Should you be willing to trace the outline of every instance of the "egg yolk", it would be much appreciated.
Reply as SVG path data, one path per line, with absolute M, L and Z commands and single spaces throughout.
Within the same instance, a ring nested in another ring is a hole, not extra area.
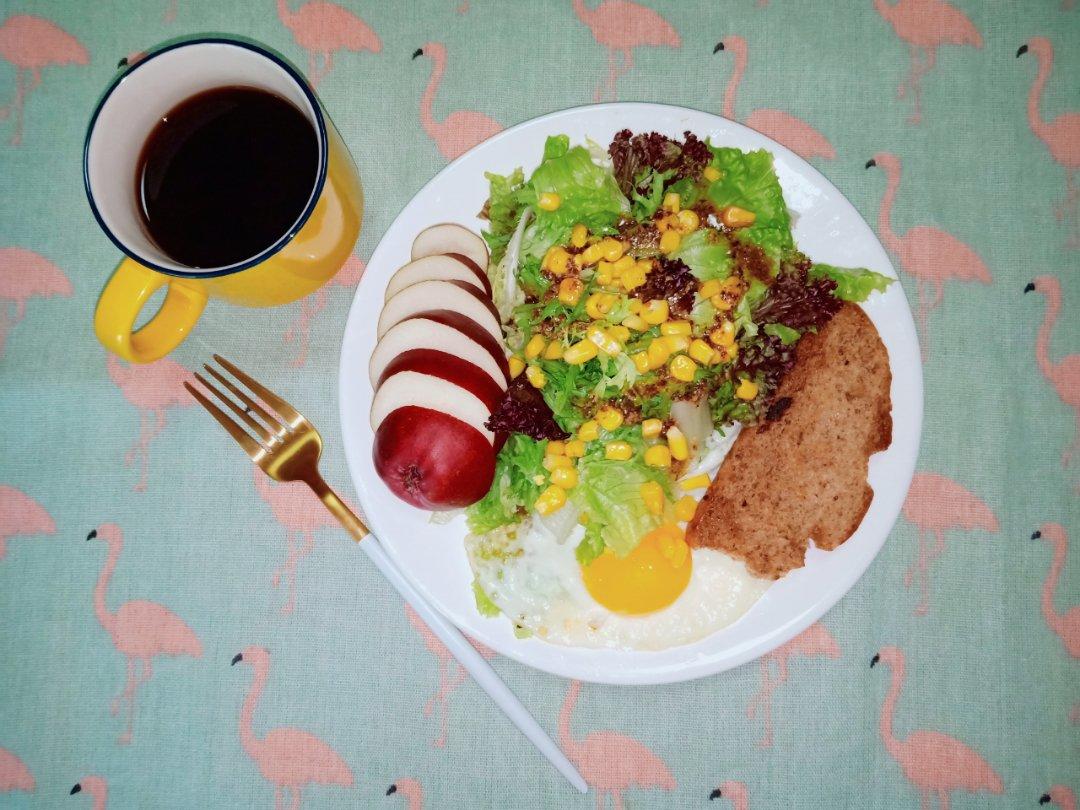
M 596 601 L 613 612 L 628 614 L 644 614 L 664 608 L 674 602 L 687 586 L 691 574 L 692 560 L 681 529 L 674 525 L 665 525 L 645 535 L 636 548 L 625 557 L 620 559 L 609 548 L 589 564 L 582 567 L 582 575 L 587 590 Z

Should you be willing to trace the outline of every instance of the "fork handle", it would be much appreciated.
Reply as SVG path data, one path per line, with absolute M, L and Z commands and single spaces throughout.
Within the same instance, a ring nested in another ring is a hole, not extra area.
M 322 478 L 316 474 L 314 478 L 306 481 L 311 488 L 341 525 L 352 535 L 353 539 L 359 542 L 369 535 L 370 531 L 357 516 Z

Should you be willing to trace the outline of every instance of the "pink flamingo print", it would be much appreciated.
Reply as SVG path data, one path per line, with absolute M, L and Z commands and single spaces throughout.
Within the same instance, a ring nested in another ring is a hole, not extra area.
M 1070 724 L 1076 725 L 1080 724 L 1080 703 L 1073 705 L 1070 710 L 1069 719 Z
M 126 727 L 118 740 L 121 745 L 129 743 L 132 737 L 136 696 L 139 686 L 149 682 L 152 676 L 152 659 L 157 656 L 190 656 L 199 659 L 202 655 L 202 645 L 198 637 L 184 621 L 162 605 L 145 600 L 135 600 L 124 603 L 114 612 L 109 612 L 106 601 L 108 587 L 123 547 L 123 534 L 116 524 L 107 523 L 90 532 L 86 540 L 100 539 L 108 545 L 108 557 L 95 585 L 93 597 L 95 614 L 100 624 L 109 634 L 116 649 L 127 658 L 127 680 L 123 692 L 112 701 L 111 714 L 118 714 L 122 703 L 127 702 L 128 710 Z M 136 662 L 142 666 L 136 675 Z
M 5 557 L 7 541 L 17 536 L 31 536 L 45 534 L 55 534 L 56 527 L 52 518 L 43 506 L 19 490 L 6 485 L 0 485 L 0 561 Z
M 0 793 L 12 792 L 17 790 L 29 793 L 35 791 L 35 780 L 29 769 L 22 760 L 9 750 L 0 747 Z
M 880 205 L 878 224 L 879 235 L 887 248 L 899 259 L 902 269 L 916 278 L 918 287 L 918 303 L 916 318 L 921 328 L 924 361 L 928 351 L 927 320 L 930 312 L 942 302 L 945 280 L 974 281 L 989 284 L 992 280 L 989 270 L 972 248 L 941 229 L 928 226 L 915 226 L 902 235 L 894 231 L 891 222 L 892 207 L 899 188 L 901 173 L 900 158 L 888 153 L 879 153 L 866 163 L 866 169 L 879 165 L 886 173 L 887 187 Z M 933 301 L 926 301 L 926 287 L 929 283 L 935 288 Z
M 560 746 L 585 779 L 589 786 L 596 790 L 596 810 L 603 810 L 606 803 L 606 795 L 610 795 L 615 810 L 623 810 L 623 791 L 631 787 L 647 789 L 656 788 L 672 792 L 676 787 L 676 780 L 664 762 L 650 750 L 636 739 L 611 731 L 598 731 L 590 733 L 582 740 L 574 739 L 570 727 L 573 712 L 581 690 L 581 681 L 572 680 L 558 718 Z
M 1032 535 L 1032 539 L 1043 539 L 1050 543 L 1053 549 L 1053 559 L 1043 587 L 1041 604 L 1044 617 L 1048 626 L 1061 640 L 1069 654 L 1074 658 L 1080 658 L 1080 605 L 1073 606 L 1064 614 L 1058 613 L 1054 605 L 1054 593 L 1056 589 L 1068 555 L 1069 539 L 1064 527 L 1056 523 L 1046 523 Z
M 281 611 L 284 615 L 292 614 L 296 605 L 296 581 L 298 564 L 314 549 L 315 541 L 314 533 L 317 529 L 339 527 L 338 523 L 319 501 L 312 497 L 306 486 L 296 482 L 285 484 L 272 483 L 270 478 L 258 468 L 253 468 L 255 488 L 260 496 L 270 507 L 275 519 L 286 531 L 287 552 L 285 562 L 272 575 L 272 587 L 278 588 L 283 577 L 286 582 L 288 594 Z
M 797 636 L 761 658 L 760 663 L 762 685 L 758 693 L 751 701 L 747 709 L 747 718 L 754 718 L 760 706 L 764 720 L 764 735 L 758 744 L 759 748 L 771 747 L 773 740 L 771 706 L 772 695 L 778 686 L 786 682 L 788 678 L 788 660 L 794 656 L 838 658 L 842 655 L 839 646 L 826 627 L 819 622 L 815 622 Z M 777 670 L 776 680 L 771 679 L 770 663 L 775 663 Z
M 312 321 L 326 308 L 329 299 L 327 291 L 327 286 L 354 287 L 359 281 L 365 269 L 365 262 L 352 254 L 331 281 L 303 300 L 299 317 L 292 322 L 284 334 L 284 342 L 297 344 L 298 352 L 290 363 L 292 367 L 297 368 L 305 365 L 308 354 Z
M 730 780 L 724 782 L 710 793 L 709 799 L 714 800 L 720 798 L 726 798 L 730 800 L 732 804 L 733 810 L 749 810 L 749 792 L 747 786 L 742 782 Z
M 772 109 L 759 109 L 750 113 L 743 123 L 777 141 L 806 159 L 821 158 L 830 160 L 835 158 L 835 149 L 825 136 L 805 122 L 783 111 Z M 727 51 L 735 54 L 735 67 L 725 91 L 722 113 L 728 119 L 735 120 L 735 102 L 737 91 L 748 64 L 748 45 L 742 37 L 730 36 L 715 45 L 713 52 Z
M 1075 793 L 1069 787 L 1062 785 L 1054 785 L 1044 794 L 1039 798 L 1039 804 L 1044 805 L 1052 803 L 1063 810 L 1077 810 L 1077 802 Z
M 152 441 L 166 427 L 167 409 L 171 407 L 189 407 L 195 403 L 182 387 L 183 381 L 191 379 L 189 371 L 174 361 L 164 358 L 150 364 L 128 365 L 109 353 L 107 360 L 108 374 L 128 402 L 137 408 L 140 414 L 140 435 L 126 453 L 124 459 L 126 466 L 132 466 L 137 460 L 140 465 L 140 477 L 133 489 L 138 492 L 145 491 L 148 484 L 149 446 Z
M 399 778 L 399 779 L 386 790 L 386 795 L 389 796 L 399 793 L 405 798 L 407 810 L 423 810 L 424 796 L 423 790 L 419 781 L 413 778 L 407 777 Z
M 106 780 L 97 776 L 88 776 L 83 778 L 70 789 L 69 795 L 74 795 L 80 793 L 85 793 L 93 799 L 92 810 L 106 810 L 107 804 L 108 789 Z
M 893 727 L 895 708 L 905 679 L 905 658 L 902 650 L 888 645 L 871 659 L 871 668 L 880 663 L 888 665 L 892 673 L 891 686 L 882 706 L 880 721 L 880 733 L 887 752 L 900 766 L 905 776 L 921 794 L 922 806 L 929 809 L 932 795 L 936 795 L 941 810 L 948 810 L 951 791 L 962 790 L 972 793 L 984 791 L 1000 795 L 1004 790 L 1002 779 L 982 757 L 961 741 L 937 731 L 918 729 L 902 740 L 895 737 Z
M 294 39 L 299 46 L 308 52 L 308 80 L 313 88 L 328 75 L 332 68 L 333 54 L 340 50 L 359 52 L 366 50 L 376 54 L 381 52 L 382 44 L 375 32 L 359 17 L 335 4 L 324 0 L 313 0 L 304 4 L 295 12 L 290 10 L 287 0 L 277 0 L 277 14 L 281 21 L 292 33 Z M 317 61 L 317 57 L 321 58 L 321 67 Z
M 897 96 L 903 99 L 910 88 L 914 101 L 914 110 L 908 122 L 915 124 L 921 122 L 921 81 L 935 65 L 937 48 L 943 45 L 969 45 L 981 50 L 983 42 L 980 32 L 966 15 L 944 0 L 900 0 L 891 6 L 886 0 L 874 0 L 875 9 L 891 25 L 898 37 L 908 44 L 912 68 L 908 77 L 899 87 Z
M 436 42 L 429 42 L 412 53 L 412 60 L 422 55 L 431 59 L 433 64 L 431 76 L 422 96 L 420 106 L 420 119 L 425 132 L 434 140 L 439 151 L 446 160 L 453 160 L 479 143 L 502 131 L 502 126 L 486 115 L 472 110 L 455 110 L 440 122 L 435 119 L 433 113 L 433 103 L 446 69 L 447 53 L 444 45 Z
M 53 296 L 72 297 L 72 284 L 59 268 L 38 254 L 21 247 L 0 248 L 0 355 L 2 357 L 7 331 L 24 317 L 27 302 L 34 297 L 48 298 Z M 8 321 L 9 302 L 15 305 L 14 321 Z
M 680 48 L 681 42 L 679 34 L 666 19 L 653 10 L 628 0 L 605 0 L 591 10 L 587 7 L 584 0 L 573 0 L 573 9 L 576 15 L 590 30 L 595 41 L 608 51 L 608 74 L 606 88 L 596 88 L 593 101 L 602 101 L 602 89 L 606 89 L 611 100 L 617 100 L 616 83 L 619 76 L 627 74 L 633 68 L 633 49 L 639 47 L 661 47 Z M 621 66 L 616 61 L 616 54 L 621 55 Z
M 405 612 L 409 622 L 419 634 L 430 652 L 436 657 L 438 663 L 439 683 L 436 693 L 425 704 L 423 711 L 425 717 L 430 717 L 438 707 L 440 718 L 440 734 L 432 742 L 433 747 L 444 748 L 447 741 L 449 726 L 449 700 L 454 691 L 464 682 L 467 673 L 457 662 L 449 650 L 424 622 L 408 603 L 405 603 Z M 470 643 L 487 659 L 495 658 L 494 652 L 476 640 L 469 638 Z
M 917 527 L 919 548 L 917 557 L 905 574 L 904 583 L 907 588 L 918 578 L 921 596 L 914 615 L 926 615 L 929 605 L 929 564 L 944 552 L 946 531 L 953 529 L 975 530 L 980 529 L 997 534 L 999 526 L 996 516 L 986 503 L 956 482 L 936 473 L 915 473 L 902 510 L 905 518 Z M 926 533 L 932 533 L 937 541 L 931 548 L 926 541 Z
M 1066 199 L 1055 210 L 1058 220 L 1073 219 L 1073 227 L 1068 242 L 1069 247 L 1080 247 L 1080 220 L 1077 216 L 1080 191 L 1076 184 L 1076 173 L 1080 168 L 1080 112 L 1065 113 L 1048 122 L 1043 119 L 1040 112 L 1041 97 L 1051 74 L 1054 53 L 1051 41 L 1042 37 L 1035 37 L 1018 49 L 1016 56 L 1020 56 L 1030 51 L 1035 54 L 1038 64 L 1038 72 L 1028 94 L 1027 113 L 1029 125 L 1034 135 L 1044 142 L 1054 161 L 1060 164 L 1066 171 Z
M 41 69 L 53 65 L 86 65 L 89 61 L 88 53 L 79 41 L 53 23 L 35 16 L 20 14 L 9 17 L 0 27 L 0 56 L 16 67 L 16 94 L 12 104 L 0 108 L 0 120 L 5 120 L 14 110 L 15 124 L 11 145 L 18 145 L 22 142 L 25 101 L 28 95 L 41 83 Z M 29 82 L 25 77 L 29 72 Z
M 252 726 L 254 712 L 268 678 L 270 661 L 268 650 L 257 646 L 249 646 L 232 658 L 232 665 L 242 662 L 249 664 L 254 672 L 252 685 L 242 705 L 239 722 L 239 730 L 241 745 L 246 754 L 255 762 L 264 778 L 275 786 L 275 809 L 280 810 L 286 793 L 291 794 L 290 810 L 299 810 L 302 788 L 307 784 L 336 785 L 350 789 L 354 783 L 353 774 L 344 759 L 322 740 L 308 732 L 291 727 L 281 727 L 271 730 L 261 739 L 255 735 Z
M 1054 327 L 1062 307 L 1062 294 L 1059 280 L 1055 276 L 1044 275 L 1036 278 L 1023 289 L 1025 293 L 1035 291 L 1045 296 L 1047 303 L 1044 319 L 1039 331 L 1036 344 L 1036 361 L 1041 373 L 1053 386 L 1062 402 L 1073 409 L 1077 425 L 1073 441 L 1062 453 L 1062 466 L 1070 464 L 1074 453 L 1080 446 L 1080 354 L 1067 355 L 1055 363 L 1050 360 L 1050 343 Z

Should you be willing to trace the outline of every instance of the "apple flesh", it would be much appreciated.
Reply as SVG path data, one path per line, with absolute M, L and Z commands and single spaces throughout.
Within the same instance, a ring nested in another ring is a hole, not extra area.
M 492 484 L 495 468 L 495 454 L 488 440 L 471 426 L 445 413 L 424 407 L 404 406 L 389 412 L 376 429 L 373 450 L 373 459 L 377 474 L 397 497 L 418 508 L 428 510 L 441 510 L 465 507 L 483 498 Z
M 485 286 L 470 265 L 451 256 L 435 255 L 415 260 L 399 268 L 389 281 L 385 294 L 385 299 L 389 299 L 403 289 L 414 284 L 430 280 L 457 281 L 470 284 L 486 296 L 490 296 L 490 285 Z
M 503 339 L 497 313 L 490 299 L 474 287 L 463 282 L 428 280 L 406 287 L 386 301 L 378 322 L 377 335 L 380 339 L 392 327 L 402 321 L 426 311 L 448 309 L 464 315 L 487 330 L 498 342 Z
M 418 234 L 414 239 L 410 258 L 415 259 L 430 255 L 457 253 L 467 257 L 482 271 L 487 269 L 489 258 L 487 246 L 483 238 L 463 226 L 451 223 L 444 223 L 431 226 Z
M 370 422 L 373 430 L 378 430 L 383 420 L 393 411 L 403 407 L 412 406 L 438 411 L 453 417 L 472 427 L 493 446 L 495 435 L 484 426 L 491 414 L 489 407 L 470 391 L 450 381 L 437 377 L 412 371 L 401 371 L 387 378 L 376 390 L 370 413 Z
M 386 366 L 376 383 L 376 387 L 380 388 L 389 380 L 399 373 L 410 372 L 439 378 L 465 389 L 483 402 L 489 412 L 494 411 L 502 398 L 505 388 L 494 381 L 490 375 L 474 364 L 446 352 L 427 348 L 410 350 L 399 355 Z
M 424 313 L 401 322 L 389 329 L 376 345 L 369 362 L 369 378 L 374 388 L 388 366 L 400 355 L 418 349 L 440 350 L 456 356 L 480 368 L 503 388 L 509 383 L 508 364 L 500 346 L 488 332 L 471 320 L 453 312 L 444 310 Z

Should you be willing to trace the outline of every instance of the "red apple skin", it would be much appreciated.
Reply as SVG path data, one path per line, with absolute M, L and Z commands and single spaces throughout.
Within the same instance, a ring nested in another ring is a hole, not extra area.
M 483 347 L 495 360 L 503 372 L 508 384 L 510 380 L 508 362 L 502 346 L 487 330 L 470 318 L 454 310 L 429 310 L 415 314 L 410 318 L 423 318 L 437 322 L 457 330 Z
M 392 412 L 382 422 L 375 434 L 373 449 L 373 462 L 378 475 L 396 496 L 417 508 L 434 511 L 465 507 L 482 499 L 490 489 L 495 473 L 495 453 L 486 437 L 466 423 L 437 411 L 407 405 Z
M 481 302 L 485 306 L 495 319 L 496 324 L 501 324 L 500 316 L 489 293 L 486 295 L 467 282 L 451 280 L 447 282 L 456 286 L 464 290 Z
M 471 259 L 463 254 L 451 252 L 443 254 L 456 260 L 473 272 L 484 287 L 488 296 L 492 296 L 492 289 L 490 281 L 486 272 L 481 268 Z
M 490 412 L 496 408 L 505 391 L 491 377 L 488 373 L 474 364 L 453 355 L 433 349 L 413 349 L 399 355 L 387 365 L 376 384 L 376 389 L 386 380 L 398 372 L 411 371 L 443 379 L 467 390 L 483 402 Z

